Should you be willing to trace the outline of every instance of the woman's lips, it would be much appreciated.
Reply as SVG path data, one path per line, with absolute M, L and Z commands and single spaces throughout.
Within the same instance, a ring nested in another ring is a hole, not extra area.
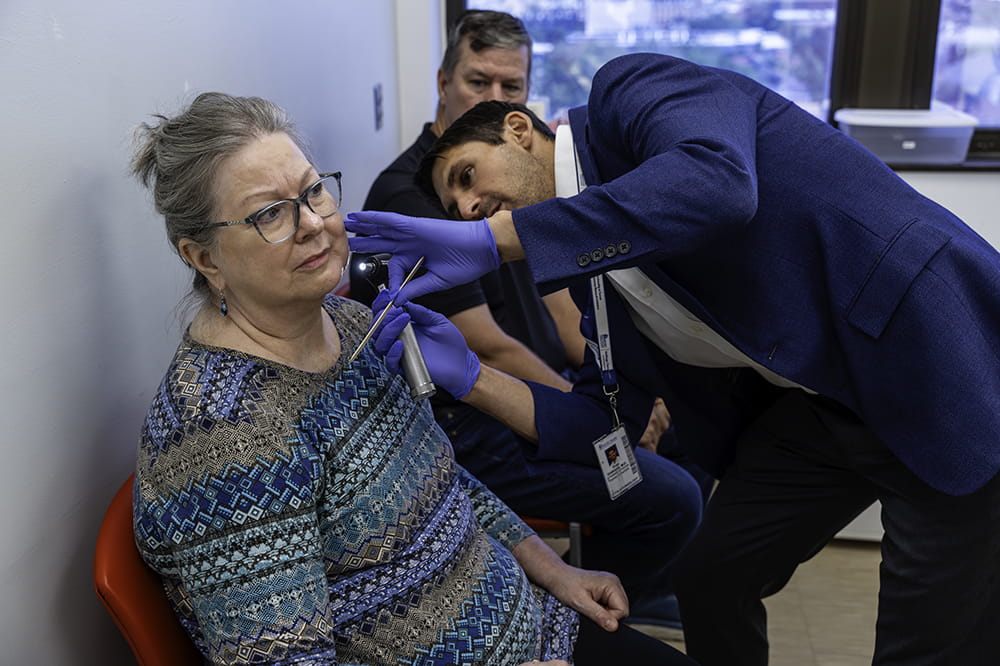
M 311 270 L 323 264 L 329 255 L 329 249 L 326 249 L 308 258 L 298 266 L 298 269 Z

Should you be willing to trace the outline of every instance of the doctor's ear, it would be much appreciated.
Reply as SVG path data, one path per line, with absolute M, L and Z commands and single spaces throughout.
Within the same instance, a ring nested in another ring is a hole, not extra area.
M 504 117 L 504 126 L 510 136 L 511 141 L 523 148 L 529 149 L 533 140 L 534 128 L 530 117 L 525 113 L 518 111 L 511 111 Z

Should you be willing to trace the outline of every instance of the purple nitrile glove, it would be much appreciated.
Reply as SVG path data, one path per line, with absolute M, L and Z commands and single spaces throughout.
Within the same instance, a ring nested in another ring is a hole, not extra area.
M 402 342 L 397 339 L 405 326 L 411 321 L 429 372 L 435 384 L 446 390 L 458 400 L 469 393 L 479 375 L 480 362 L 476 354 L 469 350 L 464 337 L 445 316 L 413 303 L 406 303 L 402 308 L 394 306 L 385 317 L 373 339 L 374 349 L 385 356 L 387 366 L 394 374 L 403 374 L 399 363 L 403 352 Z M 377 316 L 391 299 L 393 291 L 387 289 L 380 292 L 373 303 L 373 312 Z
M 425 294 L 470 282 L 499 267 L 500 261 L 494 237 L 486 219 L 466 221 L 411 217 L 390 212 L 362 211 L 348 214 L 344 219 L 346 230 L 365 235 L 349 238 L 351 250 L 364 253 L 392 253 L 389 263 L 389 289 L 398 289 L 407 273 L 421 256 L 426 257 L 423 266 L 427 272 L 413 280 L 400 290 L 399 302 L 404 303 Z

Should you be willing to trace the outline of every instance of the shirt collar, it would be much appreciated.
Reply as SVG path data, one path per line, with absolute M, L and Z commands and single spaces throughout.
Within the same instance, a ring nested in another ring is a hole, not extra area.
M 583 188 L 582 176 L 580 171 L 571 127 L 567 124 L 562 124 L 556 127 L 554 154 L 554 161 L 556 196 L 563 198 L 576 195 Z

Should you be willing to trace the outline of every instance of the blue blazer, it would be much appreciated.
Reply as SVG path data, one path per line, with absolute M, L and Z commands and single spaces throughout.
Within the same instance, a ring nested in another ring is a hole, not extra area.
M 965 494 L 980 487 L 1000 469 L 1000 254 L 954 215 L 915 191 L 856 142 L 750 78 L 661 55 L 635 54 L 613 59 L 596 74 L 588 105 L 570 111 L 571 126 L 588 187 L 576 197 L 551 200 L 513 211 L 514 222 L 535 280 L 547 292 L 610 270 L 639 265 L 660 287 L 756 362 L 853 410 L 911 470 L 930 485 L 949 494 Z M 667 394 L 684 405 L 679 412 L 702 424 L 692 429 L 714 460 L 724 462 L 741 426 L 759 410 L 769 389 L 743 372 L 710 370 L 677 364 L 631 329 L 622 305 L 612 297 L 612 342 L 621 376 L 639 392 Z M 578 404 L 533 386 L 539 410 L 552 409 L 587 427 Z M 582 386 L 579 393 L 599 401 L 599 392 Z

